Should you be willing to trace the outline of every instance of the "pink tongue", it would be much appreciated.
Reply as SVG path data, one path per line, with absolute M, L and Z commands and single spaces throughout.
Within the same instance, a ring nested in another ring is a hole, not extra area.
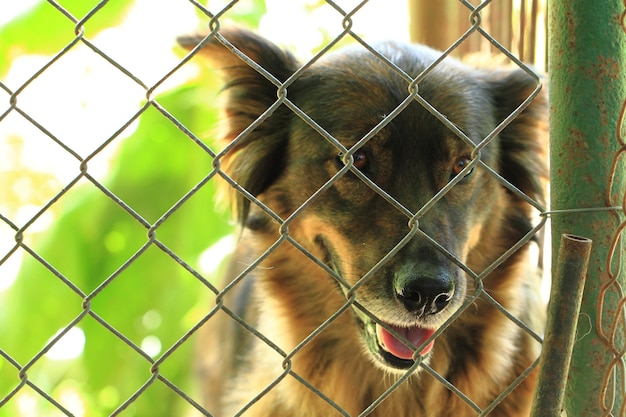
M 393 355 L 401 359 L 413 360 L 413 351 L 394 336 L 382 326 L 376 324 L 376 331 L 379 342 L 383 348 Z M 415 346 L 419 348 L 428 338 L 434 334 L 434 330 L 418 327 L 406 328 L 390 325 L 391 328 Z M 421 355 L 425 355 L 431 351 L 434 341 L 430 341 L 421 351 Z

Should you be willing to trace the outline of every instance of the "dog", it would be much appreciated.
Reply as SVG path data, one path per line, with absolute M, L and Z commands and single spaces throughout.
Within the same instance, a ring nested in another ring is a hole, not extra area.
M 200 333 L 199 368 L 207 410 L 214 416 L 329 416 L 340 415 L 458 417 L 483 415 L 515 417 L 529 415 L 545 312 L 537 267 L 528 259 L 529 243 L 517 244 L 534 230 L 532 201 L 543 204 L 547 178 L 547 100 L 544 88 L 537 93 L 538 78 L 521 69 L 474 68 L 448 56 L 439 61 L 441 53 L 424 46 L 382 41 L 369 49 L 359 44 L 320 56 L 304 65 L 287 51 L 245 28 L 227 28 L 212 36 L 202 34 L 183 36 L 177 42 L 208 59 L 211 67 L 219 71 L 225 83 L 223 150 L 216 158 L 242 231 L 216 303 Z M 501 123 L 519 107 L 521 112 L 502 129 Z

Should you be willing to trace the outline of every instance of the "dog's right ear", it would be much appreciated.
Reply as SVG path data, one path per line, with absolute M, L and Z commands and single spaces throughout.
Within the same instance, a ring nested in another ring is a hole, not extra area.
M 190 51 L 206 39 L 199 53 L 209 60 L 209 65 L 221 72 L 225 82 L 226 100 L 222 107 L 226 124 L 220 139 L 233 146 L 224 156 L 221 164 L 223 171 L 253 196 L 259 196 L 280 174 L 283 167 L 283 157 L 288 137 L 288 119 L 291 113 L 285 106 L 281 105 L 252 130 L 239 137 L 241 133 L 251 125 L 277 101 L 277 92 L 281 83 L 291 76 L 299 67 L 297 60 L 289 53 L 254 33 L 247 30 L 237 28 L 222 30 L 212 33 L 210 39 L 206 33 L 178 37 L 178 43 Z M 249 213 L 250 201 L 233 188 L 230 199 L 241 224 L 245 224 Z M 248 63 L 232 51 L 229 44 L 255 63 Z M 272 75 L 263 74 L 263 70 Z

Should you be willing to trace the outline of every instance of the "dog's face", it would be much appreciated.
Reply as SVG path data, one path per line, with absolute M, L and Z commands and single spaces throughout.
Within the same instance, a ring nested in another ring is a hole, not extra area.
M 323 57 L 286 84 L 286 102 L 277 105 L 277 87 L 214 40 L 206 48 L 215 65 L 225 68 L 229 94 L 225 109 L 229 124 L 225 136 L 230 143 L 272 105 L 272 114 L 249 133 L 237 139 L 230 154 L 226 156 L 224 171 L 286 221 L 290 236 L 343 278 L 336 291 L 354 299 L 353 307 L 365 345 L 375 359 L 387 369 L 405 370 L 414 364 L 415 352 L 427 356 L 433 346 L 432 336 L 461 306 L 474 285 L 463 264 L 479 273 L 531 229 L 529 209 L 503 185 L 491 169 L 533 198 L 542 198 L 541 177 L 544 173 L 540 130 L 543 119 L 543 102 L 531 105 L 499 135 L 484 144 L 484 139 L 535 90 L 535 79 L 522 71 L 494 72 L 472 69 L 446 58 L 417 83 L 418 95 L 457 127 L 466 137 L 455 133 L 412 97 L 409 77 L 416 77 L 438 58 L 439 53 L 423 47 L 394 44 L 377 45 L 377 50 L 403 71 L 404 75 L 364 48 L 358 47 Z M 300 66 L 291 56 L 249 32 L 235 31 L 223 34 L 234 45 L 280 81 L 286 81 Z M 249 210 L 249 201 L 236 196 L 241 221 L 262 235 L 278 228 L 261 209 Z M 500 229 L 506 228 L 507 240 L 500 239 Z M 188 38 L 188 45 L 197 43 L 199 38 Z

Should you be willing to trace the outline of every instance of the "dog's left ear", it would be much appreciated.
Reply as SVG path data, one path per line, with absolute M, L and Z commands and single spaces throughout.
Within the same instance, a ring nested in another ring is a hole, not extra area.
M 542 203 L 546 201 L 545 191 L 548 175 L 548 143 L 549 137 L 548 116 L 549 112 L 546 86 L 544 83 L 539 93 L 531 102 L 500 134 L 500 174 L 527 195 Z M 533 92 L 537 87 L 538 81 L 521 69 L 507 72 L 492 74 L 489 80 L 494 106 L 497 113 L 497 122 L 501 122 L 520 106 Z
M 290 53 L 252 32 L 244 29 L 234 27 L 219 30 L 219 38 L 216 32 L 212 37 L 201 34 L 182 36 L 177 39 L 179 44 L 190 51 L 202 44 L 202 48 L 198 52 L 208 59 L 209 65 L 219 71 L 225 83 L 224 89 L 226 96 L 222 106 L 224 127 L 220 138 L 223 144 L 231 147 L 222 160 L 222 170 L 254 197 L 264 192 L 280 173 L 282 166 L 282 158 L 289 135 L 289 123 L 290 111 L 283 104 L 276 108 L 278 87 L 299 68 L 299 63 Z M 240 193 L 230 187 L 230 201 L 240 223 L 245 224 L 249 213 L 250 201 Z M 258 118 L 273 106 L 274 109 L 260 124 Z M 244 55 L 248 61 L 241 58 L 230 49 L 232 47 Z M 247 132 L 243 137 L 239 137 L 243 131 Z M 255 125 L 255 129 L 250 129 L 250 125 Z M 226 40 L 230 47 L 222 41 Z

